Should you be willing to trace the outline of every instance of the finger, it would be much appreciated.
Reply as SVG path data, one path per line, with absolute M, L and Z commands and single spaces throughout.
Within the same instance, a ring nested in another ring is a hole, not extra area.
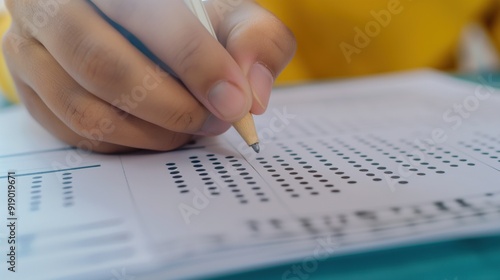
M 41 125 L 55 137 L 75 147 L 86 150 L 102 153 L 113 153 L 128 152 L 134 150 L 131 148 L 103 142 L 95 143 L 94 144 L 87 139 L 77 134 L 67 127 L 61 120 L 57 118 L 43 102 L 37 94 L 28 86 L 24 83 L 19 81 L 19 79 L 14 78 L 16 85 L 17 91 L 23 103 L 32 117 Z
M 224 48 L 206 29 L 189 9 L 182 0 L 171 0 L 167 1 L 147 0 L 138 2 L 134 0 L 94 0 L 93 2 L 106 14 L 113 20 L 138 37 L 142 42 L 177 74 L 191 92 L 213 113 L 221 119 L 230 122 L 236 122 L 245 116 L 250 110 L 252 99 L 251 89 L 239 66 Z
M 98 143 L 91 143 L 85 138 L 77 134 L 66 126 L 64 123 L 51 112 L 32 88 L 28 86 L 25 82 L 21 81 L 15 66 L 12 66 L 12 76 L 16 87 L 16 91 L 24 105 L 32 117 L 55 137 L 73 146 L 81 149 L 103 153 L 110 153 L 127 152 L 132 150 L 131 148 L 102 142 Z
M 7 47 L 7 63 L 16 68 L 16 73 L 23 73 L 19 78 L 35 91 L 48 109 L 70 129 L 79 136 L 90 139 L 95 146 L 103 142 L 117 145 L 143 149 L 167 151 L 180 147 L 191 139 L 190 135 L 172 132 L 121 111 L 91 94 L 84 89 L 65 72 L 44 47 L 38 44 L 31 44 L 17 54 L 9 52 Z M 45 71 L 37 71 L 43 67 Z
M 48 17 L 45 26 L 34 33 L 36 39 L 40 41 L 64 69 L 81 85 L 88 91 L 105 101 L 141 119 L 169 130 L 185 133 L 194 133 L 207 130 L 212 131 L 213 125 L 217 126 L 220 122 L 213 124 L 205 123 L 211 114 L 181 85 L 174 79 L 158 68 L 97 14 L 86 2 L 79 0 L 61 4 L 57 17 Z M 39 5 L 33 4 L 29 7 L 25 7 L 25 11 L 30 11 L 34 13 L 41 11 Z M 14 17 L 30 17 L 30 15 L 20 14 Z M 23 9 L 15 8 L 14 13 Z
M 250 82 L 254 93 L 254 100 L 251 112 L 255 114 L 262 114 L 267 107 L 272 88 L 275 80 L 294 56 L 296 49 L 296 42 L 293 34 L 282 22 L 269 12 L 252 1 L 217 0 L 208 2 L 208 9 L 214 22 L 218 23 L 217 28 L 219 38 L 229 52 L 242 69 Z M 232 12 L 223 13 L 219 7 L 223 4 L 231 8 Z

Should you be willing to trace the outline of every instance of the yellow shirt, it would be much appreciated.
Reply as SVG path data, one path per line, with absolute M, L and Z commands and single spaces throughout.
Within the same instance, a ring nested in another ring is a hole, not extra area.
M 448 68 L 454 65 L 454 57 L 459 37 L 464 25 L 475 20 L 481 20 L 494 10 L 494 0 L 367 0 L 359 1 L 313 0 L 258 0 L 260 4 L 272 11 L 295 33 L 298 43 L 297 55 L 278 81 L 282 82 L 362 75 L 421 67 Z
M 346 1 L 324 0 L 258 0 L 259 3 L 273 12 L 290 27 L 295 34 L 298 42 L 298 50 L 296 56 L 279 79 L 281 83 L 307 80 L 372 74 L 382 72 L 402 70 L 420 67 L 451 68 L 454 64 L 454 58 L 461 31 L 466 24 L 473 21 L 481 21 L 488 17 L 493 18 L 496 7 L 494 0 L 371 0 Z M 12 101 L 16 100 L 13 86 L 2 58 L 0 55 L 0 86 Z M 9 24 L 9 18 L 3 14 L 0 18 L 0 31 L 3 35 Z M 498 34 L 494 38 L 500 38 L 500 28 L 492 28 Z M 499 21 L 493 21 L 495 26 L 500 26 Z

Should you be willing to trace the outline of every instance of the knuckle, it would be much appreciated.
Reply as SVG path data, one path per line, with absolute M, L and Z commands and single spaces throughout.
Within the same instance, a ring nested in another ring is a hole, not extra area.
M 231 47 L 241 46 L 241 42 L 248 42 L 250 38 L 259 38 L 258 44 L 254 42 L 249 42 L 259 50 L 258 59 L 263 59 L 265 65 L 269 67 L 275 77 L 279 74 L 293 57 L 297 49 L 297 45 L 295 36 L 291 30 L 282 22 L 276 17 L 270 13 L 264 13 L 251 20 L 247 20 L 235 25 L 231 32 L 232 40 L 236 43 Z
M 177 68 L 181 69 L 180 74 L 181 76 L 190 73 L 193 68 L 199 64 L 199 60 L 203 50 L 203 40 L 204 36 L 200 36 L 195 32 L 188 34 L 182 36 L 185 37 L 180 39 L 181 42 L 186 42 L 182 45 L 182 48 L 175 53 L 173 57 L 173 63 L 178 66 Z
M 268 23 L 267 28 L 260 29 L 267 33 L 266 36 L 276 48 L 280 50 L 284 54 L 288 56 L 292 56 L 295 52 L 297 47 L 296 39 L 294 33 L 282 22 L 277 18 L 273 16 L 268 20 L 269 24 Z
M 261 49 L 260 59 L 264 59 L 264 64 L 269 67 L 274 77 L 277 77 L 279 74 L 293 57 L 297 49 L 297 45 L 295 37 L 293 33 L 286 25 L 273 15 L 269 14 L 264 14 L 258 19 L 245 23 L 240 28 L 244 30 L 237 31 L 235 32 L 245 37 L 250 38 L 256 37 L 261 38 L 259 45 Z
M 175 110 L 177 111 L 167 113 L 167 116 L 163 119 L 166 120 L 164 126 L 174 131 L 181 132 L 194 132 L 198 126 L 194 112 L 192 112 L 181 110 Z
M 27 51 L 34 45 L 34 41 L 29 39 L 25 39 L 24 37 L 17 35 L 11 28 L 5 35 L 2 39 L 2 50 L 6 57 L 7 57 L 18 54 L 22 52 L 26 52 Z
M 74 132 L 83 137 L 87 138 L 99 129 L 99 120 L 103 119 L 106 115 L 103 109 L 100 105 L 94 104 L 83 104 L 75 102 L 67 102 L 65 113 L 64 113 L 67 124 Z M 104 140 L 102 139 L 92 139 L 95 140 Z
M 21 12 L 32 11 L 34 10 L 35 2 L 37 0 L 4 0 L 5 7 L 6 7 L 8 11 L 12 14 L 17 14 L 17 12 Z M 30 7 L 34 7 L 30 9 L 29 10 Z
M 123 58 L 114 50 L 103 47 L 91 36 L 84 36 L 74 46 L 74 50 L 72 51 L 73 63 L 77 66 L 77 70 L 81 78 L 82 78 L 97 90 L 101 89 L 105 89 L 122 82 L 126 78 L 128 66 Z
M 20 7 L 22 4 L 24 7 L 24 3 L 29 1 L 10 0 L 4 0 L 5 6 L 11 15 L 15 16 L 19 14 L 17 13 L 21 10 Z
M 16 49 L 13 44 L 13 40 L 14 40 L 13 36 L 9 30 L 2 39 L 2 48 L 3 54 L 7 57 L 10 55 L 12 55 L 18 52 L 19 48 Z
M 14 20 L 19 19 L 20 16 L 26 16 L 35 12 L 38 5 L 36 5 L 35 0 L 4 0 L 4 2 L 5 6 L 11 15 L 12 15 Z
M 38 0 L 6 0 L 4 3 L 9 13 L 12 17 L 13 26 L 15 26 L 21 30 L 27 37 L 29 36 L 34 37 L 39 29 L 43 28 L 54 22 L 54 16 L 50 16 L 51 14 L 44 8 L 44 4 L 48 3 Z M 57 0 L 50 0 L 55 1 Z
M 9 12 L 13 13 L 14 9 L 15 9 L 15 5 L 21 1 L 18 0 L 4 0 L 4 1 L 6 7 L 9 11 Z
M 280 22 L 283 36 L 283 41 L 286 42 L 286 46 L 288 46 L 287 50 L 289 55 L 292 56 L 294 55 L 297 49 L 297 41 L 295 35 L 291 29 L 287 26 L 284 23 Z

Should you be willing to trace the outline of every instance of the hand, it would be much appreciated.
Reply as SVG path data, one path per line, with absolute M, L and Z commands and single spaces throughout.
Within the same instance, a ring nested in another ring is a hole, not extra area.
M 13 17 L 13 24 L 3 42 L 6 59 L 21 97 L 31 114 L 46 128 L 56 136 L 74 146 L 100 152 L 117 152 L 137 148 L 164 151 L 174 149 L 188 142 L 193 135 L 214 135 L 226 131 L 232 122 L 239 120 L 249 111 L 260 115 L 266 109 L 273 81 L 290 60 L 295 50 L 293 35 L 277 19 L 252 1 L 217 0 L 207 5 L 221 45 L 204 28 L 181 0 L 93 0 L 94 4 L 111 19 L 135 35 L 159 58 L 173 69 L 183 84 L 161 70 L 101 17 L 94 7 L 84 0 L 7 0 L 6 4 Z M 222 2 L 239 4 L 223 15 L 214 5 Z

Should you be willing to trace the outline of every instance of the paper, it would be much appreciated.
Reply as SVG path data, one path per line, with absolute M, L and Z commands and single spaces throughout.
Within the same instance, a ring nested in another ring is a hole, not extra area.
M 31 120 L 24 109 L 14 109 L 0 116 L 4 136 L 0 140 L 1 221 L 7 223 L 7 173 L 15 170 L 16 185 L 17 249 L 17 273 L 8 272 L 5 261 L 0 267 L 0 279 L 123 279 L 123 273 L 141 279 L 185 278 L 212 275 L 269 264 L 314 259 L 383 247 L 500 232 L 500 202 L 500 95 L 491 88 L 459 81 L 434 72 L 420 71 L 367 79 L 278 89 L 273 94 L 272 105 L 264 117 L 256 118 L 263 151 L 256 156 L 233 130 L 221 137 L 201 139 L 175 152 L 112 156 L 89 154 L 70 148 L 54 139 Z M 2 225 L 0 252 L 6 256 L 9 232 Z

